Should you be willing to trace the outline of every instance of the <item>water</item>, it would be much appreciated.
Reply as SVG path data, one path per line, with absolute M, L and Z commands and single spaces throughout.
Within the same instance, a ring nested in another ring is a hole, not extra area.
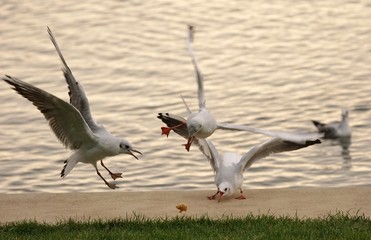
M 353 133 L 349 150 L 344 152 L 337 141 L 325 141 L 320 145 L 293 152 L 274 155 L 258 162 L 245 174 L 244 188 L 263 188 L 370 185 L 371 175 L 371 133 L 371 26 L 371 6 L 369 1 L 295 1 L 289 0 L 266 3 L 257 0 L 249 1 L 116 1 L 43 1 L 4 1 L 0 6 L 0 74 L 13 75 L 67 100 L 67 88 L 60 70 L 60 62 L 46 32 L 46 25 L 51 27 L 75 76 L 83 85 L 90 101 L 94 118 L 114 134 L 127 138 L 136 148 L 145 154 L 138 161 L 126 155 L 109 158 L 104 163 L 114 171 L 124 171 L 124 179 L 115 180 L 123 191 L 214 189 L 213 174 L 208 162 L 194 146 L 188 154 L 181 145 L 186 141 L 173 134 L 167 139 L 159 134 L 162 123 L 156 118 L 157 112 L 169 112 L 185 116 L 186 112 L 179 95 L 184 95 L 193 110 L 197 110 L 196 87 L 193 68 L 186 50 L 186 23 L 194 24 L 197 29 L 194 46 L 205 80 L 207 106 L 219 121 L 242 124 L 273 130 L 294 130 L 315 131 L 309 120 L 333 121 L 340 119 L 340 107 L 349 108 Z M 1 83 L 0 88 L 0 128 L 0 193 L 38 192 L 109 191 L 90 165 L 79 164 L 66 179 L 58 177 L 64 161 L 69 155 L 49 129 L 43 117 L 29 102 L 10 90 L 8 85 Z M 250 147 L 267 139 L 263 136 L 240 132 L 217 131 L 211 138 L 220 151 L 246 152 Z

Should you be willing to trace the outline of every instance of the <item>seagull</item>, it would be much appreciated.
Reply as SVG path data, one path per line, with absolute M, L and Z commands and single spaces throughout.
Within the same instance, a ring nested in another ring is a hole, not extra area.
M 208 198 L 213 201 L 219 193 L 219 197 L 218 201 L 220 202 L 223 196 L 231 196 L 236 190 L 240 189 L 240 196 L 236 199 L 245 199 L 242 188 L 244 171 L 251 167 L 254 162 L 258 160 L 269 156 L 270 154 L 296 150 L 302 148 L 321 143 L 321 142 L 318 138 L 323 136 L 322 134 L 300 133 L 278 132 L 272 132 L 261 130 L 267 134 L 264 135 L 270 135 L 274 137 L 255 146 L 242 156 L 236 153 L 229 152 L 224 154 L 224 158 L 220 155 L 211 140 L 194 138 L 194 144 L 198 145 L 200 150 L 208 159 L 215 174 L 214 181 L 217 187 L 217 192 Z M 180 116 L 168 113 L 160 115 L 169 128 L 179 135 L 187 139 L 188 135 L 187 125 L 185 124 L 186 120 Z M 190 113 L 190 109 L 182 96 L 181 96 L 188 113 Z
M 334 138 L 343 138 L 350 137 L 351 135 L 351 129 L 349 125 L 349 111 L 346 109 L 342 109 L 342 119 L 339 123 L 339 121 L 332 122 L 327 124 L 322 123 L 318 121 L 312 120 L 313 123 L 317 128 L 320 133 L 324 133 L 324 138 L 329 138 L 327 139 Z
M 195 138 L 199 138 L 203 139 L 209 137 L 218 127 L 217 123 L 215 119 L 207 109 L 205 104 L 205 100 L 203 82 L 203 76 L 198 66 L 196 58 L 194 54 L 192 45 L 194 32 L 194 27 L 190 25 L 188 27 L 188 51 L 190 55 L 192 63 L 195 69 L 197 82 L 198 86 L 198 93 L 199 111 L 196 113 L 190 113 L 187 118 L 187 121 L 180 123 L 187 126 L 188 132 L 188 141 L 184 146 L 188 152 L 192 143 Z M 162 135 L 168 136 L 171 130 L 174 130 L 170 127 L 162 127 Z M 162 119 L 162 113 L 159 113 L 158 118 Z
M 141 154 L 138 150 L 133 149 L 132 145 L 126 140 L 114 136 L 103 127 L 95 122 L 91 115 L 88 101 L 81 85 L 74 78 L 70 69 L 67 65 L 51 31 L 48 27 L 49 35 L 62 61 L 63 65 L 62 69 L 69 86 L 70 104 L 61 99 L 41 89 L 14 77 L 6 75 L 2 79 L 13 87 L 15 91 L 30 101 L 37 107 L 47 120 L 51 129 L 64 146 L 74 151 L 66 161 L 61 173 L 62 178 L 68 175 L 78 162 L 93 164 L 97 174 L 111 190 L 119 187 L 115 184 L 107 182 L 97 168 L 97 162 L 100 161 L 101 165 L 106 169 L 114 180 L 122 177 L 122 173 L 113 173 L 104 165 L 103 160 L 105 157 L 114 156 L 121 154 L 128 154 L 138 159 L 133 152 Z
M 198 98 L 199 108 L 198 112 L 191 112 L 184 99 L 181 95 L 184 104 L 185 104 L 188 111 L 188 116 L 186 120 L 183 117 L 168 113 L 158 113 L 157 118 L 161 119 L 168 127 L 161 127 L 162 135 L 166 135 L 168 137 L 172 129 L 174 132 L 180 131 L 187 132 L 186 139 L 188 140 L 186 144 L 184 144 L 186 150 L 189 151 L 192 143 L 195 139 L 205 139 L 213 134 L 218 129 L 230 130 L 247 131 L 255 133 L 258 133 L 274 137 L 279 137 L 285 139 L 289 137 L 292 141 L 303 143 L 308 140 L 309 136 L 313 140 L 317 139 L 320 135 L 316 133 L 307 133 L 306 135 L 286 132 L 274 132 L 246 126 L 230 124 L 218 123 L 211 113 L 207 110 L 206 105 L 203 83 L 203 76 L 198 65 L 192 46 L 194 31 L 194 27 L 190 25 L 188 27 L 188 51 L 195 70 L 198 87 Z M 174 124 L 175 121 L 178 124 Z
M 208 159 L 215 174 L 214 181 L 218 191 L 214 195 L 207 197 L 211 200 L 215 199 L 219 193 L 218 203 L 221 201 L 223 196 L 225 197 L 230 196 L 237 190 L 239 190 L 240 194 L 236 199 L 247 199 L 243 194 L 242 186 L 243 182 L 243 173 L 252 166 L 253 163 L 258 160 L 269 156 L 274 153 L 278 153 L 287 151 L 291 151 L 307 147 L 312 145 L 322 143 L 319 139 L 313 141 L 309 140 L 302 144 L 288 141 L 278 138 L 272 138 L 253 147 L 242 156 L 236 153 L 230 152 L 226 152 L 223 157 L 219 154 L 214 145 L 209 139 L 199 139 L 198 144 L 201 151 Z

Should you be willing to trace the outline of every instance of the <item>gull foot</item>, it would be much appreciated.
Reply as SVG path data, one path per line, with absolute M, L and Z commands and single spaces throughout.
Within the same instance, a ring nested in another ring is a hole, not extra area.
M 113 180 L 116 180 L 118 178 L 122 178 L 122 173 L 110 173 L 111 176 Z
M 189 152 L 191 144 L 187 143 L 188 144 L 183 144 L 184 147 L 185 145 L 185 149 Z
M 240 196 L 235 198 L 235 199 L 242 200 L 246 199 L 246 197 L 241 194 Z
M 116 184 L 111 183 L 107 183 L 107 185 L 110 189 L 114 189 L 119 188 Z
M 208 196 L 207 198 L 210 200 L 214 200 L 215 198 L 215 196 Z
M 161 135 L 166 135 L 168 137 L 170 133 L 170 131 L 173 129 L 166 127 L 161 127 L 162 133 Z

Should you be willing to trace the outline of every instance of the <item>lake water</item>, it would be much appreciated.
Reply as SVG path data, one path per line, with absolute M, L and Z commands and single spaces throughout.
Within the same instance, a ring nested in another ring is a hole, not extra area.
M 71 69 L 87 93 L 95 119 L 116 135 L 126 138 L 143 154 L 138 161 L 126 154 L 105 159 L 106 165 L 114 171 L 124 171 L 124 178 L 116 180 L 120 191 L 215 189 L 212 170 L 208 162 L 194 145 L 188 154 L 181 145 L 186 141 L 172 133 L 168 139 L 160 135 L 162 123 L 156 118 L 157 112 L 167 112 L 187 116 L 180 98 L 182 93 L 193 110 L 197 109 L 197 87 L 191 62 L 186 50 L 186 24 L 196 25 L 194 49 L 205 77 L 204 87 L 208 108 L 220 122 L 243 124 L 270 130 L 289 130 L 316 131 L 309 120 L 314 119 L 326 122 L 340 120 L 341 107 L 349 109 L 351 126 L 353 133 L 349 149 L 344 151 L 338 141 L 325 141 L 321 144 L 297 151 L 273 155 L 256 163 L 245 174 L 244 188 L 328 187 L 371 185 L 371 1 L 331 0 L 316 1 L 290 0 L 269 2 L 255 0 L 179 1 L 170 0 L 148 1 L 40 1 L 16 1 L 4 0 L 0 6 L 0 75 L 8 74 L 33 84 L 63 99 L 68 100 L 66 83 L 60 70 L 61 64 L 46 31 L 47 26 L 51 27 Z M 42 192 L 85 192 L 110 191 L 96 174 L 92 165 L 80 164 L 64 179 L 58 177 L 64 161 L 70 154 L 56 139 L 43 117 L 34 106 L 18 95 L 6 83 L 0 83 L 0 193 Z M 246 152 L 254 145 L 264 141 L 267 137 L 245 132 L 231 132 L 219 130 L 211 138 L 219 151 Z

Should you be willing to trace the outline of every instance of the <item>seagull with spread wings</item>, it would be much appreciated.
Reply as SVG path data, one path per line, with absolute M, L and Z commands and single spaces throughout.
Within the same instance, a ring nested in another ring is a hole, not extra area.
M 219 193 L 218 201 L 220 202 L 223 196 L 226 197 L 231 196 L 236 190 L 240 190 L 240 196 L 235 199 L 247 199 L 243 194 L 242 186 L 243 182 L 243 175 L 245 171 L 251 167 L 253 163 L 260 159 L 267 157 L 272 154 L 300 149 L 316 144 L 321 143 L 318 139 L 313 141 L 309 140 L 304 143 L 299 143 L 287 141 L 279 138 L 272 138 L 262 143 L 258 144 L 253 147 L 242 156 L 237 153 L 231 152 L 227 152 L 222 156 L 216 149 L 213 143 L 207 139 L 199 139 L 198 144 L 201 151 L 208 159 L 215 174 L 214 181 L 217 188 L 217 192 L 208 198 L 213 201 Z
M 62 54 L 50 29 L 48 27 L 48 33 L 62 61 L 63 65 L 62 70 L 69 86 L 70 104 L 61 99 L 43 90 L 21 80 L 7 75 L 2 79 L 13 87 L 13 89 L 36 106 L 44 116 L 48 122 L 51 129 L 64 146 L 74 151 L 71 156 L 67 159 L 61 173 L 61 177 L 66 177 L 76 165 L 79 162 L 92 164 L 95 168 L 96 172 L 109 188 L 113 189 L 117 188 L 116 184 L 110 183 L 102 176 L 97 167 L 97 162 L 100 161 L 101 165 L 106 169 L 114 180 L 122 177 L 122 173 L 113 173 L 103 163 L 104 158 L 121 154 L 128 154 L 138 159 L 133 152 L 141 154 L 140 152 L 134 149 L 128 141 L 114 136 L 103 127 L 95 122 L 91 114 L 88 100 L 82 87 L 75 79 Z
M 242 189 L 243 179 L 243 173 L 257 160 L 267 157 L 272 154 L 304 148 L 322 142 L 318 139 L 313 138 L 313 136 L 305 134 L 301 135 L 302 136 L 287 133 L 286 135 L 282 133 L 282 137 L 274 137 L 260 144 L 256 145 L 242 156 L 232 152 L 224 154 L 224 156 L 220 155 L 211 141 L 207 139 L 201 139 L 195 138 L 194 143 L 199 146 L 200 151 L 207 157 L 215 174 L 214 181 L 217 187 L 217 192 L 213 195 L 209 197 L 210 200 L 215 199 L 219 193 L 219 201 L 221 201 L 222 197 L 232 195 L 236 190 L 240 190 L 240 196 L 236 199 L 245 199 Z M 186 139 L 188 138 L 187 124 L 181 124 L 186 121 L 184 118 L 171 114 L 166 114 L 162 116 L 166 121 L 168 126 L 175 132 Z M 183 98 L 183 102 L 190 113 L 190 110 Z
M 216 120 L 206 107 L 205 101 L 203 81 L 203 76 L 198 65 L 193 49 L 192 44 L 194 36 L 194 26 L 188 26 L 188 50 L 195 70 L 198 89 L 198 98 L 199 108 L 198 112 L 191 112 L 187 105 L 188 115 L 187 119 L 185 119 L 183 117 L 168 113 L 159 113 L 157 117 L 163 121 L 168 127 L 161 127 L 163 135 L 169 136 L 169 134 L 172 130 L 176 132 L 180 129 L 185 132 L 187 132 L 187 142 L 184 146 L 188 152 L 192 143 L 196 139 L 205 139 L 212 135 L 217 129 L 247 131 L 284 139 L 294 141 L 298 143 L 304 143 L 309 139 L 313 141 L 323 135 L 316 133 L 294 133 L 275 131 L 269 131 L 247 126 L 231 124 L 219 123 Z M 178 124 L 174 125 L 174 119 Z

